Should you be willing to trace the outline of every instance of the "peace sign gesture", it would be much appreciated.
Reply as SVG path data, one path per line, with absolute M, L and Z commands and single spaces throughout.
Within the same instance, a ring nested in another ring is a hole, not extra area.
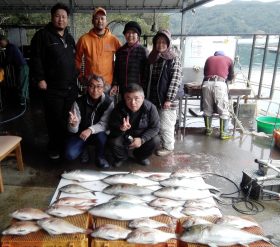
M 129 122 L 129 116 L 125 117 L 127 118 L 123 118 L 123 123 L 120 127 L 121 132 L 122 131 L 126 131 L 131 128 L 131 124 Z
M 76 112 L 75 108 L 72 113 L 70 110 L 69 115 L 69 124 L 74 127 L 78 125 L 78 122 L 79 120 L 76 113 Z

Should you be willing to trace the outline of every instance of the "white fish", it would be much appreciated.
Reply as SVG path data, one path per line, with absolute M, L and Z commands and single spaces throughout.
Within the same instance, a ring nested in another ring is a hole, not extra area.
M 168 178 L 169 176 L 170 175 L 162 174 L 153 174 L 147 177 L 148 178 L 151 180 L 158 182 Z
M 195 217 L 189 216 L 188 218 L 183 221 L 182 226 L 182 227 L 187 228 L 188 228 L 195 225 L 211 224 L 213 224 L 213 223 L 209 221 L 199 217 Z
M 153 193 L 156 196 L 170 199 L 175 200 L 183 200 L 181 201 L 198 199 L 208 198 L 213 196 L 215 195 L 211 194 L 208 190 L 199 190 L 182 187 L 165 187 L 163 188 L 158 190 Z
M 64 197 L 60 198 L 51 205 L 56 206 L 71 206 L 86 209 L 93 207 L 95 204 L 96 206 L 97 199 L 80 198 L 74 197 Z
M 117 174 L 111 175 L 107 177 L 102 180 L 104 182 L 112 185 L 117 184 L 132 184 L 140 186 L 152 186 L 159 185 L 158 182 L 153 181 L 147 178 L 142 177 L 135 174 L 127 173 L 129 174 Z
M 59 188 L 59 190 L 65 193 L 74 194 L 85 193 L 90 192 L 94 194 L 94 191 L 93 190 L 77 184 L 69 184 Z
M 148 188 L 130 184 L 117 184 L 115 185 L 111 185 L 105 188 L 102 192 L 107 194 L 114 195 L 126 194 L 137 195 L 145 195 L 150 194 L 154 191 Z
M 88 232 L 88 230 L 78 227 L 64 220 L 58 218 L 52 217 L 51 218 L 45 219 L 44 219 L 37 221 L 37 224 L 40 226 L 51 235 L 65 234 L 69 234 L 80 233 L 87 234 Z
M 217 207 L 217 205 L 213 199 L 214 198 L 204 198 L 206 199 L 192 200 L 187 200 L 184 204 L 183 206 L 187 208 L 189 207 L 202 209 L 206 208 Z
M 157 216 L 162 214 L 166 214 L 166 213 L 162 211 L 156 210 L 153 208 L 145 205 L 139 204 L 135 204 L 127 202 L 119 201 L 113 201 L 101 204 L 100 204 L 96 206 L 89 210 L 89 213 L 95 216 L 118 220 L 133 220 L 139 218 L 150 217 Z
M 269 243 L 269 239 L 263 236 L 250 233 L 230 226 L 222 225 L 217 225 L 214 224 L 210 225 L 196 225 L 186 229 L 180 237 L 180 240 L 185 242 L 192 243 L 197 243 L 204 244 L 208 245 L 212 247 L 225 246 L 229 246 L 239 244 L 244 246 L 254 242 L 262 240 Z
M 139 228 L 144 227 L 155 228 L 164 227 L 168 227 L 168 225 L 164 223 L 154 220 L 147 218 L 139 218 L 141 219 L 136 219 L 132 221 L 129 222 L 128 226 L 131 228 Z
M 189 178 L 202 177 L 202 174 L 198 172 L 193 172 L 186 170 L 180 170 L 179 168 L 179 170 L 172 173 L 171 173 L 170 177 L 182 177 Z
M 159 182 L 162 186 L 169 187 L 177 187 L 175 186 L 190 188 L 201 190 L 214 189 L 212 190 L 220 191 L 217 188 L 204 182 L 204 180 L 200 177 L 191 178 L 181 177 L 173 177 L 166 179 Z
M 222 217 L 217 219 L 215 223 L 221 225 L 229 225 L 238 228 L 255 227 L 259 227 L 259 224 L 255 222 L 249 220 L 236 216 L 222 216 Z
M 31 233 L 31 232 L 35 232 L 41 229 L 39 225 L 37 225 L 37 223 L 33 221 L 20 221 L 14 223 L 2 232 L 3 235 L 25 235 Z
M 60 217 L 64 217 L 76 215 L 82 214 L 86 212 L 86 210 L 84 210 L 69 206 L 60 206 L 56 205 L 58 206 L 52 206 L 47 209 L 46 212 L 51 215 Z
M 23 208 L 18 210 L 17 210 L 10 214 L 13 218 L 21 220 L 37 220 L 41 219 L 48 218 L 51 216 L 47 214 L 46 213 L 39 209 L 31 208 Z
M 182 206 L 185 203 L 181 201 L 178 201 L 166 198 L 157 198 L 148 203 L 149 206 L 160 208 L 170 208 Z
M 166 211 L 168 215 L 177 219 L 179 219 L 185 217 L 185 216 L 186 215 L 181 212 L 183 208 L 184 207 L 182 207 L 178 206 L 180 207 L 165 208 L 165 213 Z
M 108 176 L 107 174 L 100 172 L 92 170 L 72 170 L 74 171 L 64 172 L 61 176 L 66 179 L 71 180 L 82 182 L 87 182 L 92 181 L 101 180 Z
M 145 227 L 146 228 L 140 228 L 136 229 L 129 234 L 127 238 L 127 242 L 131 243 L 142 244 L 155 244 L 165 242 L 173 238 L 176 238 L 176 235 L 174 233 L 170 233 L 166 232 L 156 229 L 149 228 Z
M 107 240 L 111 240 L 126 239 L 131 230 L 115 225 L 111 224 L 104 224 L 95 229 L 94 230 L 91 234 L 92 237 L 98 238 L 102 238 Z
M 119 195 L 118 195 L 109 200 L 110 201 L 121 201 L 128 202 L 136 204 L 144 204 L 145 202 L 146 201 L 141 198 L 143 197 L 137 196 L 136 196 L 128 194 L 121 194 Z
M 141 177 L 146 177 L 150 176 L 150 173 L 145 171 L 139 170 L 131 172 L 131 174 L 134 174 Z
M 222 215 L 220 211 L 217 207 L 206 208 L 202 209 L 196 208 L 186 208 L 184 207 L 181 212 L 186 215 L 189 216 L 206 217 L 206 216 L 213 217 L 222 217 Z

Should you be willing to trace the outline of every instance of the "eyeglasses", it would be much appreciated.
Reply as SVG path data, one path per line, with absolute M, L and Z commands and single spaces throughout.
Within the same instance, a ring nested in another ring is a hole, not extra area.
M 141 102 L 142 98 L 140 97 L 131 98 L 128 97 L 124 99 L 129 103 L 133 102 L 134 100 L 136 103 Z

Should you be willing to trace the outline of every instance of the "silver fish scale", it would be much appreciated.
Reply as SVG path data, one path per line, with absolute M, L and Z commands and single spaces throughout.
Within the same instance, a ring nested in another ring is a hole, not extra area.
M 147 195 L 152 193 L 154 191 L 148 188 L 130 184 L 117 184 L 115 185 L 111 185 L 105 188 L 102 192 L 107 194 L 116 195 L 124 194 L 139 195 Z
M 154 186 L 160 184 L 147 178 L 141 177 L 137 175 L 128 173 L 129 174 L 118 174 L 112 175 L 107 177 L 102 180 L 103 181 L 111 185 L 124 183 L 125 184 L 133 184 L 139 186 Z

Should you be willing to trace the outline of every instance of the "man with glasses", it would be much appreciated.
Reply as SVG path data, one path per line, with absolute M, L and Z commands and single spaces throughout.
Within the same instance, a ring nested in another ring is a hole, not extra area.
M 143 88 L 139 85 L 131 82 L 124 91 L 124 100 L 117 104 L 110 117 L 109 123 L 110 135 L 109 143 L 112 154 L 112 162 L 114 167 L 120 167 L 124 161 L 128 159 L 129 155 L 129 150 L 132 150 L 133 156 L 139 164 L 146 166 L 150 164 L 149 158 L 157 147 L 159 145 L 160 139 L 158 135 L 160 126 L 159 119 L 159 115 L 155 106 L 150 102 L 144 99 L 144 95 Z
M 87 79 L 89 75 L 93 73 L 103 77 L 106 85 L 111 86 L 113 80 L 114 60 L 114 55 L 116 51 L 120 48 L 121 44 L 117 37 L 112 34 L 107 26 L 107 14 L 104 8 L 99 7 L 94 10 L 93 14 L 92 19 L 93 28 L 87 33 L 80 37 L 77 44 L 76 61 L 76 66 L 80 73 L 79 77 L 81 81 L 85 80 L 83 78 Z M 81 69 L 84 61 L 84 71 Z
M 74 103 L 70 112 L 69 113 L 69 121 L 68 128 L 70 132 L 75 134 L 67 141 L 65 156 L 68 160 L 74 160 L 80 155 L 81 163 L 85 163 L 89 162 L 89 155 L 87 147 L 88 144 L 94 144 L 96 149 L 95 158 L 96 165 L 100 168 L 109 168 L 110 166 L 104 156 L 105 146 L 107 140 L 107 136 L 106 132 L 108 123 L 108 118 L 113 108 L 113 103 L 108 95 L 103 93 L 105 84 L 103 78 L 94 74 L 89 76 L 89 81 L 87 87 L 87 94 L 77 99 Z

